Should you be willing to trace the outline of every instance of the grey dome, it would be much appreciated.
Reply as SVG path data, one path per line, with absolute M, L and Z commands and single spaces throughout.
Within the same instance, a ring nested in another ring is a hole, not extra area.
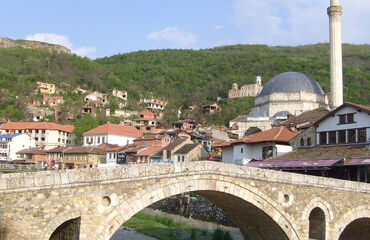
M 278 75 L 272 78 L 264 87 L 260 93 L 260 96 L 270 94 L 276 92 L 300 92 L 300 91 L 319 94 L 324 95 L 324 93 L 320 85 L 316 81 L 312 79 L 307 75 L 302 73 L 296 72 L 286 72 Z

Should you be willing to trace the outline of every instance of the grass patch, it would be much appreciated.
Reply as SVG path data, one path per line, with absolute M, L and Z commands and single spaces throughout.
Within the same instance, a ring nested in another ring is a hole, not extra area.
M 201 230 L 195 227 L 182 222 L 176 222 L 172 219 L 167 217 L 149 215 L 142 212 L 139 212 L 130 219 L 124 225 L 130 228 L 134 228 L 139 232 L 145 235 L 153 237 L 160 240 L 212 240 L 212 234 L 208 234 L 207 230 Z

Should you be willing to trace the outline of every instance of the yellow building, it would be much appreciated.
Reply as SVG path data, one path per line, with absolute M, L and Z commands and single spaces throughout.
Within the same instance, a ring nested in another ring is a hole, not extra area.
M 106 159 L 105 155 L 105 151 L 99 148 L 95 147 L 70 147 L 66 149 L 65 149 L 63 153 L 63 166 L 65 169 L 80 168 L 92 167 L 96 167 L 101 163 L 105 163 Z
M 50 84 L 41 82 L 37 82 L 37 90 L 40 90 L 40 93 L 43 94 L 55 94 L 56 90 L 55 84 Z

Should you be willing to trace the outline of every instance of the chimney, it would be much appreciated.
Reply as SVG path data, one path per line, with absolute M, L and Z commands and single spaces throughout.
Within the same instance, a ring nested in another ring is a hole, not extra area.
M 331 85 L 330 83 L 331 91 L 331 107 L 336 108 L 343 104 L 343 87 L 342 64 L 342 52 L 341 29 L 341 22 L 342 8 L 339 4 L 339 0 L 330 0 L 330 7 L 326 10 L 329 17 L 330 37 L 330 75 Z

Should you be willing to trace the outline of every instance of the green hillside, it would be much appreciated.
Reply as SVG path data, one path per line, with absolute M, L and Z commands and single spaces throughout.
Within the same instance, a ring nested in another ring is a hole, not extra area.
M 232 83 L 236 82 L 240 84 L 253 83 L 257 75 L 261 75 L 264 84 L 274 76 L 280 73 L 288 71 L 295 71 L 304 72 L 319 82 L 325 92 L 330 92 L 329 48 L 328 43 L 294 47 L 270 47 L 263 45 L 238 45 L 199 50 L 162 50 L 140 51 L 93 60 L 63 53 L 58 53 L 40 49 L 24 49 L 20 47 L 0 49 L 0 118 L 22 119 L 24 117 L 19 109 L 24 108 L 24 103 L 36 97 L 34 93 L 37 81 L 54 83 L 62 90 L 67 102 L 65 108 L 71 108 L 76 114 L 82 103 L 82 97 L 71 93 L 74 88 L 78 86 L 87 89 L 108 92 L 115 87 L 121 89 L 126 89 L 129 95 L 130 105 L 135 107 L 135 102 L 141 97 L 148 97 L 152 92 L 154 96 L 167 99 L 169 103 L 167 110 L 167 121 L 174 120 L 173 110 L 196 102 L 200 105 L 215 101 L 217 97 L 226 98 Z M 370 101 L 369 87 L 370 71 L 370 45 L 352 45 L 344 44 L 343 49 L 345 100 L 361 104 L 369 105 Z M 233 100 L 222 100 L 223 108 L 222 112 L 213 116 L 204 116 L 197 111 L 188 114 L 203 122 L 223 124 L 240 114 L 247 114 L 253 103 L 253 99 L 245 99 Z

